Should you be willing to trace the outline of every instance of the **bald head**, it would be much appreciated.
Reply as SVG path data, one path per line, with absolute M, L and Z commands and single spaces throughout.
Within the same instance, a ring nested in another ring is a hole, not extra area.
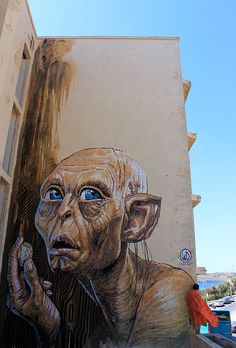
M 60 164 L 56 167 L 55 171 L 62 168 L 72 171 L 87 168 L 87 169 L 91 168 L 93 170 L 97 168 L 98 171 L 102 169 L 106 169 L 112 173 L 113 177 L 114 187 L 121 189 L 126 195 L 137 193 L 147 193 L 147 183 L 146 176 L 144 172 L 140 166 L 137 161 L 133 160 L 130 155 L 120 150 L 115 149 L 111 148 L 91 148 L 89 149 L 84 149 L 73 154 L 67 158 L 61 161 Z

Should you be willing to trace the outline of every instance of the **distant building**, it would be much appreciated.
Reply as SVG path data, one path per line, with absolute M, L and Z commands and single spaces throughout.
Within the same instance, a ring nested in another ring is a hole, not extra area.
M 196 274 L 199 275 L 206 275 L 207 273 L 207 269 L 204 267 L 197 267 L 197 269 Z

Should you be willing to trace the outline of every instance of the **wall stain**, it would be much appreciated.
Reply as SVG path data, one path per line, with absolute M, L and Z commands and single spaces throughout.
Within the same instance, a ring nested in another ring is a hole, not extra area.
M 23 46 L 23 42 L 17 50 L 14 56 L 14 61 L 17 68 L 19 68 L 21 63 L 22 56 Z
M 72 82 L 76 74 L 76 69 L 75 65 L 71 59 L 65 57 L 71 50 L 75 40 L 55 39 L 45 39 L 40 42 L 35 54 L 35 58 L 32 70 L 32 76 L 30 86 L 30 93 L 28 98 L 27 117 L 23 138 L 25 139 L 24 144 L 21 168 L 25 177 L 29 177 L 37 162 L 37 170 L 35 182 L 36 186 L 41 185 L 43 179 L 51 172 L 58 160 L 57 154 L 59 146 L 58 122 L 60 114 L 61 105 L 67 100 Z
M 9 95 L 5 97 L 5 103 L 8 104 L 10 103 L 11 99 Z
M 11 23 L 7 23 L 7 21 L 5 24 L 7 31 L 12 32 L 13 30 L 12 24 Z

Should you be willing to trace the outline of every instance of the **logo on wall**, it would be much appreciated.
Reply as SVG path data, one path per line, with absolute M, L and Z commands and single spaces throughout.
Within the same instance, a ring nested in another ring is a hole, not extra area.
M 188 249 L 183 249 L 180 253 L 180 260 L 184 263 L 190 263 L 190 262 L 192 259 L 192 254 L 190 250 Z

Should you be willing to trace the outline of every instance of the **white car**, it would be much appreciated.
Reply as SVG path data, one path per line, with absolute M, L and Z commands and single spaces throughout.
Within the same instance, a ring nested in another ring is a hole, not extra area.
M 233 333 L 236 333 L 236 321 L 232 321 L 231 324 L 231 328 Z
M 224 300 L 219 300 L 215 301 L 212 305 L 213 308 L 218 307 L 223 307 L 224 305 Z
M 232 296 L 228 296 L 223 299 L 225 304 L 229 304 L 233 302 L 234 302 L 234 298 Z

